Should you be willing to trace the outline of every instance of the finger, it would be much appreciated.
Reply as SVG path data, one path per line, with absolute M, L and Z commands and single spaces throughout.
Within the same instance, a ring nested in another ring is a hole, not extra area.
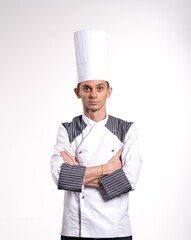
M 65 149 L 65 153 L 69 158 L 73 159 L 74 157 L 66 150 Z
M 119 149 L 116 155 L 120 156 L 122 154 L 123 148 Z
M 64 151 L 62 151 L 61 150 L 60 155 L 63 155 L 64 153 Z
M 67 154 L 65 151 L 61 151 L 60 154 L 61 157 L 66 161 L 67 161 L 67 158 L 70 162 L 72 160 Z
M 60 153 L 61 156 L 64 157 L 62 156 L 70 158 L 72 161 L 73 157 L 67 150 L 62 151 L 64 150 L 62 150 Z
M 61 153 L 60 151 L 60 155 L 63 159 L 64 158 L 67 156 L 65 152 L 63 150 Z
M 66 156 L 72 160 L 73 161 L 75 161 L 75 158 L 66 150 L 64 150 L 65 156 Z
M 65 163 L 67 163 L 71 165 L 79 165 L 78 161 L 66 150 L 62 151 L 61 150 L 60 154 L 63 159 Z

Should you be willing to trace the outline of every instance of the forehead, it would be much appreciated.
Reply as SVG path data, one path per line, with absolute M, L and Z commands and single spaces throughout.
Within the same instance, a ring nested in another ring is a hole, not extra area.
M 89 81 L 84 81 L 80 83 L 81 86 L 85 86 L 96 87 L 98 85 L 107 85 L 107 82 L 103 80 L 87 80 Z

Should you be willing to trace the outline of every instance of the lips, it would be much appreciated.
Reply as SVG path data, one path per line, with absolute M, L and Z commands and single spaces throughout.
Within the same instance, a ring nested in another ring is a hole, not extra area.
M 93 101 L 89 101 L 89 104 L 98 104 L 98 102 Z
M 89 102 L 89 105 L 94 106 L 98 105 L 98 102 Z

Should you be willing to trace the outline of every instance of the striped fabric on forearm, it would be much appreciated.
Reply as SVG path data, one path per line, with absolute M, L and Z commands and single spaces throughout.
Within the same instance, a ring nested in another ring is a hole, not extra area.
M 131 189 L 131 185 L 124 172 L 122 169 L 120 169 L 108 175 L 106 175 L 100 178 L 100 181 L 109 199 L 113 198 L 125 193 L 129 192 Z
M 85 174 L 86 168 L 85 166 L 81 166 L 71 165 L 65 163 L 63 164 L 62 164 L 60 173 L 58 183 L 58 189 L 63 190 L 79 192 L 81 192 L 83 183 L 84 176 Z

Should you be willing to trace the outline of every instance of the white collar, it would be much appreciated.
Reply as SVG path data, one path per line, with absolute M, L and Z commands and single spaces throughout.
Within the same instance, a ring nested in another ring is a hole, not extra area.
M 90 126 L 99 125 L 105 125 L 108 119 L 108 114 L 106 114 L 106 116 L 103 120 L 96 122 L 91 119 L 84 114 L 82 114 L 82 118 L 85 123 Z

